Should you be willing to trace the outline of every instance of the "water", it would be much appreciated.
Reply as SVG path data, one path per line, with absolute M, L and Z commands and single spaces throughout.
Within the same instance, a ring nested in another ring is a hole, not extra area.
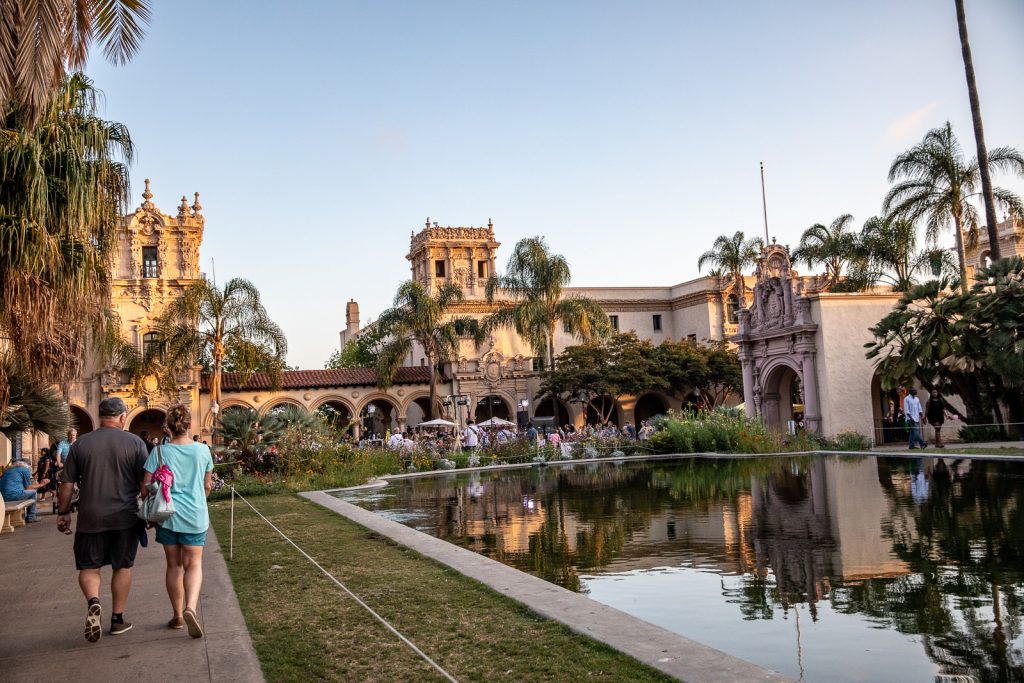
M 583 463 L 404 480 L 381 489 L 342 495 L 345 499 L 430 534 L 471 549 L 730 654 L 806 681 L 929 682 L 938 674 L 968 675 L 977 681 L 1024 681 L 1024 463 L 929 458 L 817 457 L 720 460 L 693 459 L 612 464 Z

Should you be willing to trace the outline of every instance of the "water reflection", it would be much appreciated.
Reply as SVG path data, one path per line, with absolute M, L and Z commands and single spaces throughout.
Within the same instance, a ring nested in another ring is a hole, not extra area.
M 960 460 L 811 457 L 774 459 L 665 461 L 616 465 L 580 464 L 409 480 L 380 491 L 347 498 L 432 534 L 577 591 L 734 654 L 808 680 L 930 680 L 935 673 L 969 675 L 980 681 L 1024 681 L 1024 637 L 1021 632 L 1024 595 L 1024 464 Z

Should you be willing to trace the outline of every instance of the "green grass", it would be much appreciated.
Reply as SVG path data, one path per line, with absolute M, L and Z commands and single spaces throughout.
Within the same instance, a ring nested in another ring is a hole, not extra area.
M 292 539 L 413 642 L 459 680 L 566 681 L 668 681 L 672 679 L 612 649 L 531 612 L 527 608 L 458 573 L 395 544 L 309 501 L 288 494 L 262 496 L 253 503 Z M 227 565 L 267 681 L 400 681 L 443 680 L 437 673 L 361 608 L 241 503 L 236 503 L 234 560 Z M 219 501 L 210 505 L 212 521 L 227 553 L 228 503 Z

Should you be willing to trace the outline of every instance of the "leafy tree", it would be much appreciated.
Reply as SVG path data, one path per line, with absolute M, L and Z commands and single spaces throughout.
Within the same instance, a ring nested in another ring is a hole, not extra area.
M 378 383 L 381 387 L 390 386 L 399 368 L 417 343 L 423 350 L 430 370 L 429 403 L 430 407 L 428 419 L 440 414 L 441 408 L 436 385 L 439 364 L 449 361 L 457 355 L 461 334 L 469 334 L 477 344 L 482 343 L 482 333 L 477 321 L 471 318 L 453 316 L 454 307 L 465 298 L 460 287 L 452 283 L 443 284 L 433 295 L 418 282 L 410 280 L 400 285 L 392 307 L 383 313 L 376 323 L 379 333 L 385 341 L 377 357 Z
M 731 237 L 722 234 L 714 242 L 712 249 L 702 254 L 698 260 L 698 269 L 702 269 L 705 264 L 710 264 L 721 271 L 729 273 L 736 288 L 740 301 L 744 301 L 745 293 L 745 283 L 742 273 L 744 269 L 753 266 L 759 257 L 761 251 L 764 247 L 764 241 L 757 237 L 746 240 L 743 231 L 738 231 Z
M 34 128 L 24 112 L 12 107 L 3 112 L 0 136 L 0 337 L 18 342 L 4 345 L 1 353 L 42 384 L 68 382 L 78 376 L 88 349 L 107 355 L 112 349 L 119 334 L 110 310 L 110 282 L 106 264 L 113 255 L 117 228 L 128 199 L 128 175 L 126 166 L 133 158 L 134 148 L 125 126 L 97 117 L 98 94 L 89 80 L 77 73 L 61 81 Z M 5 364 L 0 364 L 0 414 L 7 404 L 7 383 L 3 377 Z
M 20 110 L 30 130 L 45 116 L 50 95 L 59 87 L 67 68 L 76 71 L 84 70 L 91 45 L 96 42 L 102 44 L 106 58 L 114 64 L 124 64 L 137 52 L 151 15 L 150 2 L 145 0 L 6 0 L 0 10 L 0 107 Z
M 948 121 L 945 126 L 929 131 L 921 142 L 896 157 L 889 170 L 889 182 L 899 181 L 888 192 L 883 205 L 884 210 L 913 222 L 924 217 L 929 240 L 935 241 L 940 231 L 952 221 L 960 274 L 960 287 L 965 294 L 968 287 L 966 266 L 965 243 L 973 244 L 977 241 L 978 213 L 969 200 L 978 196 L 979 166 L 977 159 L 966 159 Z M 990 151 L 989 166 L 1024 177 L 1024 157 L 1013 147 L 1001 147 Z M 1016 214 L 1024 214 L 1024 205 L 1016 194 L 1003 188 L 992 188 L 995 201 Z
M 803 233 L 799 244 L 793 255 L 794 260 L 805 262 L 809 268 L 815 268 L 819 263 L 825 265 L 825 274 L 828 279 L 826 287 L 831 289 L 839 282 L 844 267 L 856 254 L 856 235 L 848 228 L 853 222 L 852 214 L 843 214 L 837 218 L 827 227 L 820 223 L 812 226 Z
M 872 217 L 865 223 L 858 240 L 859 256 L 863 258 L 862 279 L 867 283 L 883 282 L 890 285 L 895 292 L 905 292 L 918 283 L 918 275 L 944 277 L 954 281 L 958 276 L 957 264 L 947 250 L 917 250 L 917 229 L 910 221 L 895 217 Z M 855 264 L 861 262 L 855 258 Z
M 33 379 L 30 374 L 17 367 L 8 360 L 0 360 L 7 365 L 4 373 L 8 379 L 10 402 L 0 414 L 0 432 L 11 438 L 19 433 L 38 431 L 45 433 L 57 440 L 63 439 L 71 425 L 70 409 L 57 387 L 50 385 L 42 385 Z
M 657 365 L 657 374 L 665 380 L 668 392 L 681 399 L 694 390 L 705 385 L 709 373 L 708 358 L 705 348 L 695 341 L 687 339 L 679 341 L 665 340 L 655 348 L 655 358 Z
M 287 341 L 281 328 L 272 321 L 262 304 L 259 292 L 251 282 L 242 278 L 233 278 L 221 290 L 208 280 L 201 280 L 188 287 L 181 297 L 170 302 L 158 320 L 158 332 L 165 345 L 164 362 L 176 369 L 183 370 L 199 363 L 204 354 L 209 354 L 212 361 L 211 401 L 220 405 L 222 373 L 229 350 L 237 361 L 245 364 L 243 371 L 250 374 L 258 366 L 270 368 L 273 383 L 279 388 L 287 349 Z
M 706 399 L 709 408 L 714 408 L 725 404 L 731 396 L 742 391 L 742 369 L 738 354 L 726 341 L 710 341 L 703 347 L 708 369 L 702 383 L 698 385 L 702 396 Z
M 328 369 L 355 368 L 372 368 L 377 366 L 380 354 L 386 340 L 379 325 L 371 325 L 358 336 L 348 341 L 343 349 L 334 351 L 325 363 L 324 367 Z

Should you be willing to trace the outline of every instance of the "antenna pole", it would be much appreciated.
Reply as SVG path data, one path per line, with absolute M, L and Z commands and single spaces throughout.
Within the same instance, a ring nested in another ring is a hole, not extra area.
M 762 198 L 764 219 L 765 239 L 765 244 L 767 245 L 769 241 L 766 202 L 764 171 L 764 166 L 763 161 L 760 164 L 760 168 L 762 191 Z
M 215 288 L 216 286 L 216 281 L 215 264 L 215 260 L 212 256 L 211 259 L 212 282 Z

